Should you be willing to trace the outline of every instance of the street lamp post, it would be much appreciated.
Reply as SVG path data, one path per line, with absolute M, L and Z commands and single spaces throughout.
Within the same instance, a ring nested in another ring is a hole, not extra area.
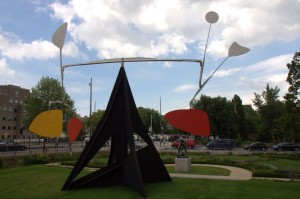
M 89 84 L 90 90 L 90 119 L 89 132 L 90 137 L 92 133 L 92 77 Z

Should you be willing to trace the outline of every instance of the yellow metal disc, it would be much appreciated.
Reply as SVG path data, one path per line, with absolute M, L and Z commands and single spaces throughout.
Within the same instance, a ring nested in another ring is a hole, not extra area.
M 32 122 L 29 127 L 29 131 L 44 137 L 60 137 L 62 132 L 63 115 L 63 111 L 61 110 L 48 110 L 50 111 L 45 111 L 36 116 L 36 117 Z

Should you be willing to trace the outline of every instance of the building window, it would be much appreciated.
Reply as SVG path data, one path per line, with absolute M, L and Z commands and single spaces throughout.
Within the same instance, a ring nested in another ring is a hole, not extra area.
M 15 107 L 14 112 L 17 112 L 17 108 L 16 109 Z
M 11 126 L 8 126 L 8 130 L 11 130 Z
M 2 130 L 5 130 L 6 128 L 6 126 L 2 126 Z
M 12 112 L 12 107 L 9 107 L 9 111 Z
M 17 121 L 17 118 L 15 116 L 14 121 Z
M 13 126 L 13 130 L 16 130 L 16 126 Z
M 6 119 L 6 117 L 3 117 L 3 121 L 7 120 Z

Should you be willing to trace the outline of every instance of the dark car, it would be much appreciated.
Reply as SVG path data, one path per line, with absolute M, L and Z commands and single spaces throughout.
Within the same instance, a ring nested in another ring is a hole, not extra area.
M 26 146 L 18 143 L 16 143 L 12 141 L 7 141 L 6 143 L 2 143 L 0 146 L 0 151 L 19 151 L 26 150 L 27 148 Z
M 235 143 L 233 139 L 218 139 L 214 140 L 208 143 L 207 146 L 208 149 L 226 149 L 231 150 L 235 148 Z
M 300 149 L 299 147 L 300 146 L 295 143 L 283 142 L 282 142 L 280 143 L 279 143 L 275 145 L 273 145 L 273 149 L 277 151 L 283 151 L 281 150 L 290 151 L 296 151 Z
M 264 151 L 268 149 L 268 148 L 264 143 L 260 142 L 255 142 L 249 145 L 244 146 L 244 149 L 249 150 L 260 150 Z
M 181 140 L 182 139 L 184 139 L 185 143 L 185 147 L 188 148 L 194 148 L 196 145 L 196 143 L 194 139 L 193 138 L 181 138 L 179 139 L 178 139 L 175 141 L 171 143 L 171 146 L 175 148 L 178 148 L 180 144 Z

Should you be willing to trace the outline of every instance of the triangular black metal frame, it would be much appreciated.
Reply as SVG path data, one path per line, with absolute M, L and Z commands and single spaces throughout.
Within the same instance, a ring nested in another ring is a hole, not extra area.
M 153 182 L 172 181 L 158 153 L 139 116 L 130 87 L 127 78 L 124 67 L 120 67 L 119 73 L 114 86 L 105 114 L 97 126 L 88 143 L 84 149 L 61 190 L 69 190 L 84 187 L 96 187 L 116 185 L 124 185 L 136 191 L 144 197 L 146 197 L 146 193 L 144 187 L 144 183 Z M 82 170 L 111 137 L 111 149 L 108 161 L 107 166 L 78 179 L 75 179 Z M 137 151 L 135 149 L 135 145 L 133 137 L 133 132 L 140 136 L 147 144 L 147 146 Z

